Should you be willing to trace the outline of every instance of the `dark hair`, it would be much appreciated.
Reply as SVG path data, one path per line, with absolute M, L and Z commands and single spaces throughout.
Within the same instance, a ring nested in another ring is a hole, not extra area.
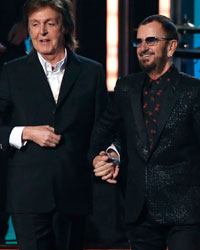
M 65 46 L 70 49 L 73 50 L 78 47 L 77 46 L 77 42 L 74 35 L 74 27 L 75 27 L 73 15 L 72 13 L 71 2 L 70 0 L 27 0 L 24 6 L 24 20 L 27 28 L 28 30 L 28 22 L 29 16 L 40 8 L 45 7 L 49 7 L 60 13 L 63 19 L 64 34 L 65 42 Z
M 156 14 L 158 15 L 152 15 L 144 19 L 139 25 L 139 28 L 142 25 L 144 25 L 155 21 L 160 23 L 162 26 L 166 34 L 167 38 L 173 39 L 178 41 L 179 40 L 178 33 L 176 27 L 176 26 L 172 21 L 172 20 L 165 16 Z

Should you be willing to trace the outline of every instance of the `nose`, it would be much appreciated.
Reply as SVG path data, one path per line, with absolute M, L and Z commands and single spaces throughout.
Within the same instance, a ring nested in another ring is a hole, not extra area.
M 146 42 L 145 39 L 143 40 L 142 41 L 140 48 L 141 51 L 145 51 L 149 49 L 149 47 Z
M 40 34 L 42 35 L 46 35 L 48 33 L 46 27 L 46 25 L 45 24 L 41 24 L 40 29 Z

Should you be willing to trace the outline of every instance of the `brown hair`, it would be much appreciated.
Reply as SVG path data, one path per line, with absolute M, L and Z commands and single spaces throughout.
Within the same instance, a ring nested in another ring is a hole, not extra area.
M 49 7 L 61 14 L 63 21 L 63 25 L 65 32 L 64 36 L 65 40 L 65 46 L 70 49 L 73 50 L 77 48 L 77 42 L 75 38 L 74 31 L 75 26 L 72 12 L 71 1 L 69 0 L 27 0 L 24 6 L 24 20 L 27 28 L 28 30 L 28 24 L 29 16 L 40 8 L 47 7 Z

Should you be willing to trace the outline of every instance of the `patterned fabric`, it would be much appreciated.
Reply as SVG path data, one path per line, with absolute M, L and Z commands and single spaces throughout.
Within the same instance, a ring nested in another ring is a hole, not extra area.
M 173 70 L 174 66 L 172 66 L 164 75 L 159 78 L 155 80 L 153 80 L 147 75 L 145 82 L 145 85 L 143 91 L 143 108 L 144 120 L 147 130 L 150 150 L 152 147 L 154 140 L 155 135 L 156 137 L 157 131 L 157 126 L 161 108 L 162 108 L 162 103 L 163 97 L 169 83 L 171 82 Z
M 116 86 L 113 98 L 113 102 L 109 106 L 98 122 L 92 136 L 90 158 L 92 160 L 94 156 L 98 154 L 100 148 L 106 148 L 109 144 L 112 138 L 115 127 L 122 121 L 124 125 L 128 164 L 127 167 L 121 167 L 121 177 L 123 173 L 126 179 L 125 194 L 125 217 L 126 223 L 132 223 L 137 222 L 143 210 L 145 201 L 147 203 L 148 215 L 151 221 L 164 225 L 184 225 L 200 223 L 200 146 L 200 80 L 183 73 L 179 73 L 176 68 L 172 68 L 173 74 L 169 83 L 161 100 L 157 125 L 158 131 L 154 139 L 153 149 L 150 151 L 148 143 L 147 130 L 145 125 L 143 112 L 141 112 L 143 103 L 141 101 L 144 91 L 144 86 L 146 74 L 142 72 L 126 76 L 119 79 Z

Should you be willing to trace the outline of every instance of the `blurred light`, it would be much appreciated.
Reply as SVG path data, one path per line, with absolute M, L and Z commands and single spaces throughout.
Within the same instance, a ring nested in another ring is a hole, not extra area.
M 106 48 L 107 52 L 106 59 L 106 65 L 107 85 L 108 91 L 113 91 L 118 77 L 118 1 L 120 0 L 107 0 L 107 5 L 106 30 Z
M 170 12 L 171 8 L 171 0 L 159 0 L 159 14 L 162 15 L 169 17 L 171 16 Z

